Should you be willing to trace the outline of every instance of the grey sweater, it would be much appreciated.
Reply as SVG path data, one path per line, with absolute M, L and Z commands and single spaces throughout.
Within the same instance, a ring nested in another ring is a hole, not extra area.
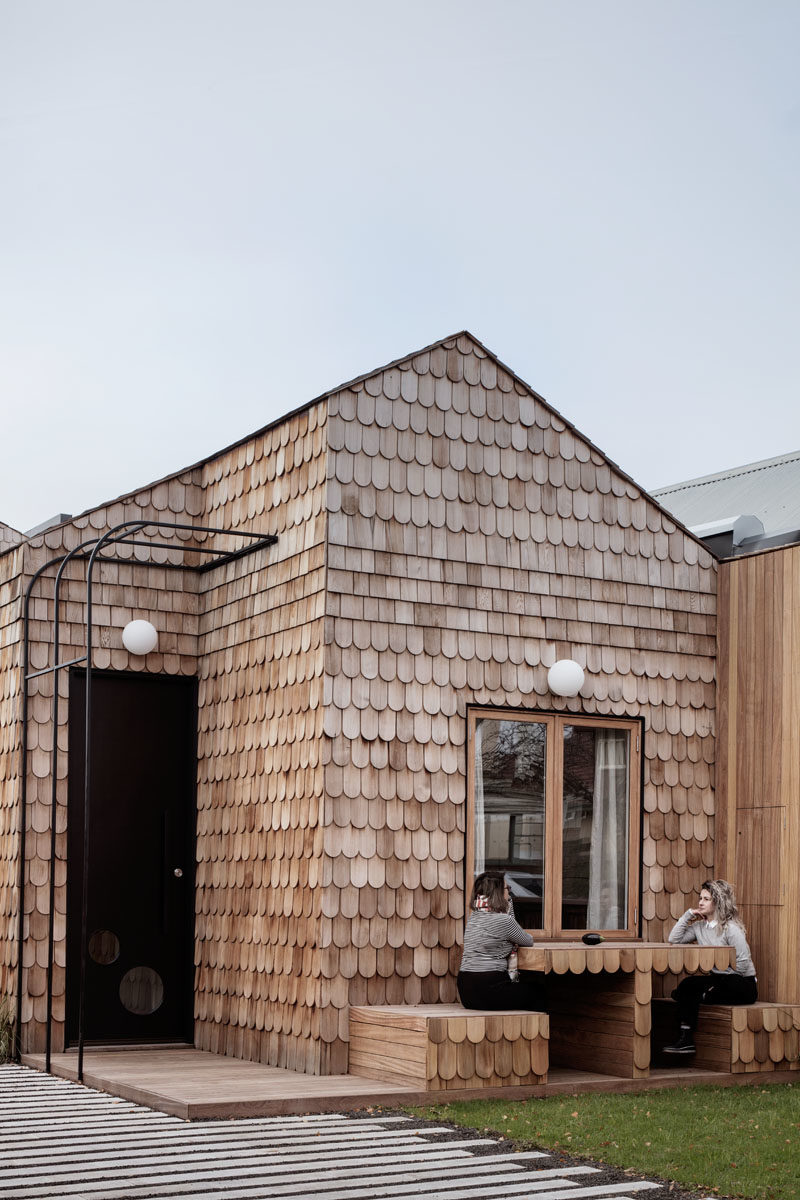
M 469 915 L 465 932 L 464 949 L 460 970 L 464 972 L 507 971 L 509 954 L 516 946 L 530 946 L 534 944 L 532 936 L 520 927 L 511 913 L 501 913 L 474 908 Z
M 727 968 L 723 971 L 717 968 L 711 968 L 716 973 L 737 973 L 743 976 L 756 976 L 756 971 L 751 956 L 743 927 L 736 922 L 729 922 L 723 926 L 717 919 L 710 923 L 702 919 L 689 924 L 694 915 L 689 908 L 675 924 L 669 935 L 669 942 L 682 944 L 694 942 L 703 946 L 733 946 L 736 952 L 736 966 Z

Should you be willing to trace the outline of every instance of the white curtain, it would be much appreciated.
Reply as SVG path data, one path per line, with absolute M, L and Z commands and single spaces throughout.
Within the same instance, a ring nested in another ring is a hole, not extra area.
M 628 827 L 627 734 L 621 731 L 603 730 L 596 734 L 593 808 L 590 851 L 587 927 L 591 929 L 617 929 L 625 927 L 625 898 L 627 894 L 628 847 Z
M 481 874 L 485 869 L 486 856 L 485 851 L 485 815 L 482 748 L 484 720 L 478 720 L 476 724 L 474 744 L 474 809 L 473 816 L 474 838 L 474 876 Z

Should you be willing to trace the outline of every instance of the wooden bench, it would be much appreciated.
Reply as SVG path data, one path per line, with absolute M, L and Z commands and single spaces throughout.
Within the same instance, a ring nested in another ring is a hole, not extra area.
M 686 1065 L 702 1069 L 736 1073 L 800 1070 L 800 1004 L 788 1004 L 760 1001 L 746 1006 L 702 1005 L 695 1037 L 696 1055 L 687 1058 Z M 675 1001 L 668 1000 L 653 1000 L 654 1057 L 659 1056 L 663 1045 L 674 1041 L 676 1036 Z M 663 1056 L 662 1060 L 676 1066 L 675 1056 Z
M 466 1010 L 456 1003 L 407 1006 L 351 1006 L 349 1016 L 350 1055 L 348 1068 L 351 1074 L 398 1082 L 429 1091 L 539 1085 L 547 1082 L 549 1023 L 548 1014 L 538 1012 Z

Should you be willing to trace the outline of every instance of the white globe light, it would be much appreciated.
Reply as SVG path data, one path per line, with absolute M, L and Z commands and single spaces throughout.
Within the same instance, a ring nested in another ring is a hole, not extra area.
M 125 626 L 122 632 L 122 643 L 132 655 L 143 656 L 156 649 L 158 642 L 158 633 L 154 626 L 147 620 L 138 619 L 130 622 Z
M 549 668 L 547 677 L 550 690 L 556 695 L 564 697 L 573 697 L 577 695 L 582 687 L 585 679 L 584 669 L 576 662 L 572 660 L 559 660 Z

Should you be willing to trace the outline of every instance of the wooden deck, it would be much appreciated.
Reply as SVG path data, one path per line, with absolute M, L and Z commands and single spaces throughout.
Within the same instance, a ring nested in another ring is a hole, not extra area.
M 84 1060 L 84 1083 L 88 1086 L 184 1119 L 228 1118 L 347 1111 L 378 1105 L 386 1107 L 452 1101 L 453 1092 L 435 1092 L 351 1075 L 313 1076 L 212 1054 L 189 1047 L 174 1048 L 148 1048 L 100 1049 L 87 1051 Z M 798 1080 L 795 1072 L 777 1072 L 768 1074 L 739 1075 L 683 1067 L 654 1070 L 648 1079 L 628 1079 L 558 1068 L 551 1070 L 547 1085 L 459 1090 L 458 1099 L 499 1098 L 520 1099 L 578 1092 L 639 1091 L 704 1083 L 727 1085 Z M 76 1081 L 77 1077 L 77 1054 L 69 1052 L 52 1056 L 52 1074 Z M 44 1070 L 44 1054 L 23 1055 L 22 1064 Z

